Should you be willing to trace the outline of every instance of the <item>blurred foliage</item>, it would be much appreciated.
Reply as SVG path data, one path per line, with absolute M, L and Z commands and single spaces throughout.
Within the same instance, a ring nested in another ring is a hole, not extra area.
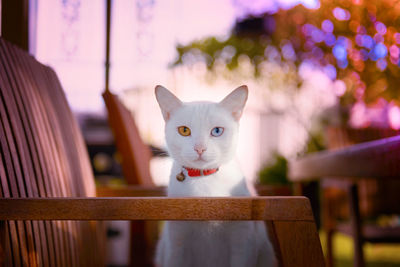
M 325 142 L 325 137 L 323 133 L 323 131 L 319 131 L 312 134 L 310 133 L 308 136 L 308 140 L 305 147 L 304 151 L 302 153 L 306 154 L 316 152 L 321 151 L 326 149 Z
M 394 0 L 364 1 L 360 0 L 321 0 L 319 9 L 308 9 L 300 5 L 294 7 L 288 10 L 280 10 L 273 14 L 265 14 L 260 17 L 251 17 L 237 22 L 230 34 L 225 38 L 210 37 L 203 40 L 199 40 L 183 46 L 177 46 L 178 57 L 173 65 L 189 65 L 199 61 L 204 62 L 210 71 L 215 70 L 216 62 L 222 62 L 228 70 L 235 70 L 240 63 L 241 57 L 246 57 L 250 59 L 254 70 L 254 78 L 260 76 L 260 63 L 267 61 L 290 62 L 297 67 L 305 61 L 320 67 L 333 79 L 342 79 L 346 85 L 346 91 L 338 92 L 342 106 L 348 107 L 358 101 L 362 101 L 368 104 L 372 104 L 381 98 L 391 101 L 397 105 L 400 94 L 398 87 L 400 75 L 399 63 L 400 51 L 399 47 L 400 41 L 400 1 Z
M 274 158 L 272 164 L 269 164 L 262 168 L 259 173 L 259 180 L 261 184 L 276 185 L 285 185 L 290 183 L 287 177 L 288 171 L 288 163 L 287 159 L 283 156 L 279 154 L 275 153 L 277 154 L 274 154 Z

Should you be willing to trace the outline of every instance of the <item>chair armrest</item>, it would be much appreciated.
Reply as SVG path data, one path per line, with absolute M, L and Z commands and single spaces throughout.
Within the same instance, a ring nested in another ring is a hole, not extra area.
M 96 196 L 99 197 L 155 197 L 166 196 L 166 187 L 156 186 L 148 186 L 130 185 L 125 186 L 120 186 L 116 187 L 110 186 L 96 186 Z
M 250 197 L 208 198 L 184 198 L 129 197 L 125 198 L 0 198 L 0 220 L 125 220 L 270 220 L 293 221 L 314 221 L 309 201 L 303 197 Z
M 295 160 L 289 162 L 289 179 L 292 181 L 305 181 L 323 177 L 332 177 L 373 178 L 377 177 L 381 178 L 400 179 L 400 165 L 398 163 L 400 159 L 400 135 L 395 137 L 380 139 L 380 140 L 353 145 L 345 148 L 332 151 L 325 151 L 311 154 L 302 158 Z

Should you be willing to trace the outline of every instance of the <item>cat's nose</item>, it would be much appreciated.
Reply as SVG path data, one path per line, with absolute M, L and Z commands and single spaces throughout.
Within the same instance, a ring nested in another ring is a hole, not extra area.
M 206 148 L 203 146 L 199 145 L 195 145 L 194 148 L 194 150 L 199 154 L 197 155 L 202 155 L 205 150 L 206 152 Z

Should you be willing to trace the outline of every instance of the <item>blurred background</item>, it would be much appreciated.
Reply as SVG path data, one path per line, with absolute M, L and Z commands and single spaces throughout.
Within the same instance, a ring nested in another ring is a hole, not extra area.
M 287 177 L 287 161 L 305 154 L 325 149 L 334 149 L 350 144 L 399 134 L 400 125 L 400 1 L 394 0 L 369 1 L 365 0 L 201 0 L 119 0 L 112 1 L 110 41 L 110 90 L 119 96 L 134 118 L 143 141 L 153 147 L 153 153 L 162 155 L 165 149 L 163 120 L 154 96 L 154 86 L 161 83 L 184 101 L 205 100 L 218 101 L 239 85 L 248 84 L 250 95 L 241 123 L 238 159 L 248 181 L 271 194 L 292 194 Z M 69 102 L 80 123 L 88 148 L 98 183 L 123 184 L 122 171 L 113 136 L 107 122 L 107 112 L 103 101 L 106 45 L 106 0 L 28 0 L 23 1 L 28 9 L 29 50 L 39 61 L 54 68 L 60 79 Z M 400 266 L 400 245 L 366 245 L 368 266 Z M 167 157 L 154 157 L 150 166 L 153 179 L 157 185 L 167 185 L 171 160 Z M 352 266 L 351 240 L 339 234 L 335 243 L 338 266 Z M 124 265 L 128 255 L 123 239 L 114 251 L 110 265 Z M 306 191 L 311 199 L 319 223 L 319 183 L 311 183 Z M 375 218 L 381 222 L 400 225 L 399 215 Z M 122 227 L 115 234 L 123 237 L 127 229 Z M 374 198 L 370 189 L 362 187 L 366 194 Z M 2 7 L 11 0 L 2 0 Z
M 164 147 L 163 120 L 154 96 L 155 84 L 161 84 L 170 89 L 184 101 L 203 100 L 219 101 L 232 90 L 242 84 L 249 84 L 250 96 L 241 125 L 241 138 L 238 155 L 247 178 L 254 181 L 261 166 L 276 152 L 288 157 L 294 156 L 303 149 L 311 127 L 311 119 L 324 109 L 337 103 L 336 94 L 345 87 L 344 83 L 336 81 L 336 70 L 333 64 L 316 66 L 323 59 L 311 57 L 317 48 L 323 55 L 322 45 L 323 39 L 332 33 L 315 28 L 309 30 L 311 38 L 302 34 L 309 25 L 306 16 L 311 16 L 321 4 L 311 1 L 302 4 L 312 9 L 308 10 L 297 1 L 198 1 L 180 1 L 121 0 L 113 2 L 111 20 L 110 87 L 134 114 L 138 128 L 145 142 L 160 147 Z M 95 123 L 102 116 L 107 118 L 101 94 L 104 90 L 106 1 L 55 1 L 37 0 L 31 5 L 32 19 L 36 17 L 34 35 L 31 39 L 31 51 L 40 61 L 53 67 L 59 75 L 70 104 L 83 123 Z M 157 162 L 157 167 L 152 169 L 157 184 L 166 184 L 168 177 L 168 167 L 162 168 L 164 164 Z M 280 26 L 279 21 L 290 15 L 286 14 L 292 7 L 302 18 L 305 27 L 295 21 L 290 25 Z M 105 132 L 101 135 L 98 124 L 96 128 L 84 130 L 89 142 L 101 142 L 95 138 L 106 138 Z M 303 52 L 302 38 L 307 38 L 313 47 Z M 298 36 L 290 36 L 296 27 L 301 27 Z M 317 34 L 321 40 L 313 41 Z

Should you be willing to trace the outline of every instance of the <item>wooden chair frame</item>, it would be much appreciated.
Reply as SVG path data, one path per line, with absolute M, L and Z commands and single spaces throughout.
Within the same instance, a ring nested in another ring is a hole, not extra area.
M 120 154 L 122 159 L 121 164 L 123 173 L 123 177 L 129 186 L 133 185 L 146 186 L 146 187 L 155 186 L 150 173 L 150 166 L 151 154 L 150 149 L 142 140 L 135 122 L 134 118 L 131 113 L 123 104 L 116 95 L 107 90 L 103 94 L 104 102 L 107 108 L 108 117 L 108 121 L 113 134 L 117 150 Z M 139 221 L 131 221 L 130 226 L 131 231 L 130 244 L 130 262 L 140 262 L 139 265 L 144 266 L 152 266 L 154 252 L 156 248 L 156 244 L 158 237 L 158 224 L 153 222 Z M 104 195 L 107 196 L 114 196 L 112 195 Z
M 162 197 L 86 198 L 70 197 L 68 198 L 6 198 L 0 199 L 0 234 L 1 240 L 0 251 L 2 260 L 7 249 L 5 239 L 7 221 L 14 220 L 185 220 L 189 221 L 210 220 L 232 221 L 237 220 L 261 220 L 268 222 L 270 237 L 275 247 L 275 251 L 282 266 L 300 266 L 317 267 L 324 266 L 323 256 L 310 205 L 308 199 L 303 197 L 246 197 L 214 198 L 168 198 Z

